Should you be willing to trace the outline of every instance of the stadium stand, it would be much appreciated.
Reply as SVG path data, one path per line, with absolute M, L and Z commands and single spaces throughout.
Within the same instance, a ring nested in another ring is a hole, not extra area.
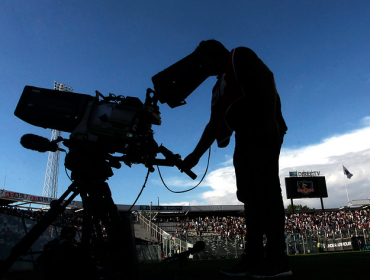
M 180 211 L 156 211 L 136 210 L 132 213 L 138 258 L 139 262 L 157 262 L 194 246 L 197 241 L 203 241 L 206 245 L 205 249 L 191 257 L 203 259 L 216 258 L 232 258 L 240 256 L 243 252 L 244 240 L 246 229 L 242 212 L 238 209 L 232 210 L 215 211 L 212 207 L 203 212 L 196 206 L 196 211 L 192 212 L 188 209 Z M 331 209 L 324 212 L 318 211 L 291 213 L 286 213 L 286 230 L 287 254 L 304 254 L 327 251 L 361 250 L 370 249 L 370 210 L 368 206 L 354 208 L 338 209 Z M 45 213 L 43 209 L 22 209 L 6 205 L 0 207 L 0 257 L 3 261 L 9 254 L 12 248 Z M 41 252 L 45 244 L 59 234 L 62 226 L 74 225 L 81 231 L 82 225 L 81 212 L 68 210 L 55 221 L 31 248 L 31 252 Z M 33 263 L 37 258 L 38 253 L 26 255 L 23 262 L 17 262 L 12 269 L 32 269 Z

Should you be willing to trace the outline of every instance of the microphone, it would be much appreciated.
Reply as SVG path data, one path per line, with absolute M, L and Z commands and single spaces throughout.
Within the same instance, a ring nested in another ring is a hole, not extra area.
M 173 262 L 174 261 L 175 261 L 183 259 L 188 258 L 191 253 L 192 255 L 201 251 L 204 250 L 205 246 L 205 242 L 201 241 L 197 241 L 193 248 L 188 248 L 190 249 L 186 251 L 174 256 Z
M 21 138 L 20 142 L 23 147 L 27 149 L 29 149 L 40 152 L 44 152 L 48 151 L 55 152 L 59 150 L 58 145 L 57 143 L 49 141 L 48 139 L 37 135 L 31 134 L 26 134 L 21 137 Z

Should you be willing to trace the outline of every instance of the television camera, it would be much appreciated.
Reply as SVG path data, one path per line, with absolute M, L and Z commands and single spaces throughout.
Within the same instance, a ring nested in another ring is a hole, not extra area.
M 50 209 L 44 216 L 24 237 L 13 249 L 8 258 L 3 262 L 1 271 L 6 272 L 18 257 L 25 254 L 37 239 L 77 195 L 81 195 L 83 207 L 82 247 L 92 255 L 105 259 L 105 263 L 110 263 L 106 275 L 115 275 L 111 279 L 136 279 L 138 274 L 135 242 L 130 224 L 130 216 L 123 217 L 119 215 L 106 180 L 113 175 L 112 168 L 121 168 L 121 161 L 128 166 L 135 164 L 144 164 L 150 172 L 154 171 L 153 165 L 176 166 L 192 178 L 196 178 L 195 174 L 183 166 L 180 155 L 176 155 L 162 145 L 158 146 L 153 136 L 152 125 L 162 125 L 158 103 L 167 104 L 172 108 L 186 104 L 185 99 L 209 76 L 200 66 L 199 54 L 194 52 L 152 77 L 154 90 L 148 88 L 144 102 L 135 97 L 127 97 L 110 94 L 107 98 L 97 91 L 95 96 L 54 90 L 30 86 L 25 87 L 15 111 L 17 117 L 34 126 L 53 129 L 70 133 L 69 139 L 60 138 L 51 141 L 38 135 L 26 134 L 21 139 L 21 144 L 26 148 L 41 152 L 63 150 L 58 146 L 61 141 L 69 150 L 65 159 L 65 167 L 71 171 L 72 183 L 67 190 L 57 201 L 50 205 Z M 106 231 L 106 240 L 102 241 L 102 226 Z M 164 154 L 165 159 L 156 158 L 158 153 Z M 120 152 L 122 156 L 113 155 Z
M 110 94 L 107 98 L 97 91 L 95 97 L 88 95 L 69 92 L 64 92 L 29 86 L 25 87 L 15 112 L 16 116 L 26 122 L 39 127 L 48 128 L 71 133 L 68 141 L 63 141 L 71 150 L 73 146 L 78 146 L 78 151 L 87 146 L 92 146 L 93 150 L 109 154 L 122 153 L 122 157 L 108 157 L 113 167 L 121 166 L 117 163 L 121 161 L 130 166 L 134 163 L 142 163 L 153 171 L 152 165 L 174 165 L 194 179 L 196 175 L 182 167 L 180 157 L 162 146 L 158 146 L 153 137 L 152 125 L 161 125 L 161 118 L 158 103 L 166 103 L 172 108 L 186 104 L 185 99 L 209 76 L 200 66 L 199 56 L 194 52 L 151 78 L 155 89 L 148 89 L 144 104 L 138 97 L 127 97 Z M 34 137 L 25 137 L 21 143 L 24 147 L 36 150 L 44 148 L 41 139 Z M 165 156 L 166 160 L 155 159 L 157 153 L 161 153 Z M 70 169 L 67 162 L 68 156 L 66 162 L 66 167 Z

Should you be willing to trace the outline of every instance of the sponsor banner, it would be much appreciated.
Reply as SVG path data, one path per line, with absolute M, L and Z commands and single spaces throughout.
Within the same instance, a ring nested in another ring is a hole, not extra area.
M 352 241 L 351 243 L 351 238 L 343 238 L 343 248 L 345 251 L 349 251 L 353 250 Z
M 332 239 L 327 239 L 326 242 L 323 243 L 323 250 L 329 252 L 333 252 L 335 251 L 334 240 Z
M 327 239 L 325 243 L 324 241 L 322 245 L 323 247 L 323 251 L 328 252 L 348 251 L 352 251 L 353 249 L 352 242 L 351 238 L 339 238 L 337 239 Z
M 321 171 L 305 171 L 301 172 L 295 171 L 291 171 L 290 173 L 289 171 L 289 176 L 292 177 L 311 177 L 320 176 Z
M 151 205 L 153 206 L 145 205 L 141 205 L 140 208 L 140 210 L 148 210 L 146 211 L 154 210 L 171 211 L 180 211 L 182 210 L 182 206 L 157 206 Z
M 343 243 L 341 238 L 339 239 L 335 239 L 334 242 L 334 247 L 335 245 L 334 250 L 337 251 L 343 251 Z
M 58 199 L 53 198 L 38 196 L 15 192 L 6 190 L 0 190 L 0 197 L 8 198 L 16 200 L 24 201 L 35 202 L 41 203 L 50 204 L 50 202 Z M 71 203 L 67 206 L 74 206 L 76 205 L 76 201 L 71 201 Z M 66 200 L 63 201 L 63 202 L 64 203 Z

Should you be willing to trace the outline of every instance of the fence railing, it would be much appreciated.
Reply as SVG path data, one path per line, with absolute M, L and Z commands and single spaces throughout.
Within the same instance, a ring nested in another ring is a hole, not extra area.
M 168 257 L 176 253 L 186 251 L 189 247 L 193 247 L 193 243 L 189 241 L 178 238 L 168 233 L 160 227 L 160 224 L 155 223 L 138 212 L 135 215 L 134 222 L 140 225 L 143 231 L 145 231 L 148 235 L 147 239 L 150 241 L 155 242 L 159 244 L 162 244 L 162 248 L 159 247 L 162 251 L 164 257 Z M 135 236 L 138 237 L 140 236 Z
M 186 235 L 176 234 L 177 239 L 174 232 L 178 227 L 176 222 L 171 223 L 155 222 L 150 223 L 148 219 L 138 213 L 137 220 L 148 231 L 159 240 L 162 246 L 164 256 L 168 257 L 175 253 L 181 252 L 186 250 L 198 241 L 203 241 L 206 245 L 206 249 L 193 257 L 202 259 L 215 258 L 238 258 L 244 251 L 244 235 L 238 234 L 231 237 L 222 236 L 218 233 L 207 233 L 202 236 L 193 236 L 189 230 Z M 343 251 L 348 249 L 352 250 L 365 249 L 370 249 L 370 229 L 366 228 L 359 229 L 357 228 L 346 228 L 342 229 L 310 230 L 301 230 L 295 233 L 286 232 L 286 251 L 288 255 L 317 253 L 323 250 L 330 251 L 330 245 L 336 248 L 331 251 Z M 361 242 L 358 246 L 355 244 L 351 247 L 346 247 L 342 245 L 349 242 Z M 160 227 L 161 223 L 166 228 L 170 229 L 170 231 L 165 231 Z M 266 243 L 266 238 L 263 242 Z
M 361 250 L 366 250 L 370 249 L 370 228 L 345 228 L 343 229 L 311 230 L 301 230 L 295 233 L 286 232 L 286 251 L 288 255 L 317 253 L 323 251 L 330 251 Z M 213 233 L 207 232 L 202 235 L 196 236 L 189 231 L 188 231 L 186 235 L 179 235 L 179 239 L 180 239 L 194 245 L 198 241 L 203 241 L 206 245 L 205 250 L 195 257 L 200 258 L 224 258 L 239 257 L 244 251 L 244 237 L 241 233 L 230 237 L 224 235 L 220 235 L 220 233 Z M 171 228 L 167 222 L 167 228 Z M 264 243 L 266 243 L 266 239 L 264 239 Z M 177 227 L 175 225 L 172 229 Z
M 328 230 L 305 230 L 298 233 L 287 233 L 286 238 L 287 254 L 299 254 L 316 253 L 321 251 L 334 251 L 357 250 L 367 249 L 366 247 L 370 242 L 370 229 L 366 228 L 359 229 L 355 228 L 344 228 L 346 229 Z M 332 243 L 332 250 L 330 248 Z
M 32 219 L 25 218 L 17 216 L 0 213 L 0 259 L 5 260 L 10 254 L 12 249 L 30 230 L 36 223 L 36 221 Z M 29 250 L 27 255 L 21 256 L 21 260 L 14 263 L 10 270 L 32 270 L 35 262 L 40 253 L 44 249 L 44 245 L 56 237 L 60 234 L 62 228 L 54 225 L 50 225 L 40 237 L 36 241 Z M 80 240 L 80 233 L 77 234 L 77 239 Z

